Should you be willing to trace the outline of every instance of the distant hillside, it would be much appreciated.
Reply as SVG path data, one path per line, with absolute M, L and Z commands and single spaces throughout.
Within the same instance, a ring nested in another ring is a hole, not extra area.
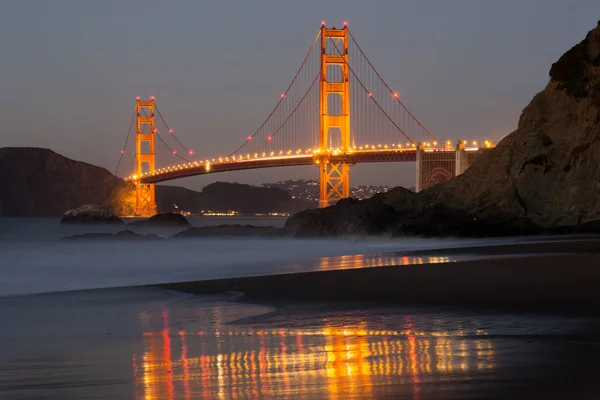
M 198 192 L 179 187 L 163 186 L 157 186 L 156 195 L 157 204 L 161 210 L 173 210 L 177 204 L 178 209 L 194 212 L 207 211 L 227 212 L 233 210 L 246 214 L 266 213 L 278 211 L 289 212 L 309 208 L 308 204 L 304 205 L 302 201 L 296 201 L 284 190 L 276 188 L 265 188 L 236 183 L 216 182 L 205 186 L 202 191 Z
M 8 148 L 0 148 L 0 216 L 34 217 L 62 215 L 65 211 L 89 203 L 105 205 L 118 213 L 131 215 L 134 199 L 132 188 L 104 168 L 67 158 L 49 149 L 37 148 Z M 234 183 L 218 182 L 207 186 L 200 192 L 173 186 L 157 186 L 156 193 L 159 210 L 170 211 L 177 205 L 179 209 L 195 212 L 205 209 L 216 211 L 225 211 L 234 210 L 244 213 L 267 213 L 275 211 L 283 211 L 282 206 L 291 212 L 303 208 L 294 203 L 287 192 L 279 189 L 262 188 Z

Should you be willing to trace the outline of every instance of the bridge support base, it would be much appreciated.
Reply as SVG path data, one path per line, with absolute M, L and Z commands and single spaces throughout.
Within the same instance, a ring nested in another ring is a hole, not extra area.
M 345 163 L 331 164 L 326 160 L 324 160 L 319 164 L 320 174 L 320 192 L 319 207 L 321 208 L 326 207 L 339 200 L 350 196 L 350 164 Z
M 136 204 L 135 215 L 143 217 L 151 217 L 157 213 L 157 208 L 155 200 L 155 184 L 144 184 L 136 181 Z

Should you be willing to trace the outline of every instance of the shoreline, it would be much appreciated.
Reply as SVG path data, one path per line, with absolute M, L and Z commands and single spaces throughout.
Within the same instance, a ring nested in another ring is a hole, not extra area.
M 600 239 L 568 240 L 543 243 L 529 243 L 400 252 L 394 254 L 410 257 L 418 261 L 407 265 L 390 265 L 374 266 L 350 265 L 343 269 L 290 273 L 270 275 L 145 285 L 192 294 L 239 293 L 250 299 L 268 300 L 337 301 L 341 300 L 364 301 L 380 301 L 398 303 L 403 305 L 456 306 L 475 308 L 509 309 L 513 311 L 535 311 L 598 314 L 600 309 L 600 298 L 597 294 L 600 283 Z M 479 255 L 462 260 L 447 257 L 444 261 L 432 260 L 432 255 L 443 256 L 462 256 Z

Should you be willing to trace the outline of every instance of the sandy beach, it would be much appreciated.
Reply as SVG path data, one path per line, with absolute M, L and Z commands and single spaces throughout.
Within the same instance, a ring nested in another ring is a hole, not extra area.
M 50 400 L 122 398 L 147 399 L 237 398 L 318 399 L 531 399 L 579 399 L 596 398 L 600 331 L 595 294 L 599 279 L 598 239 L 591 237 L 542 237 L 462 241 L 394 242 L 406 251 L 389 252 L 391 242 L 368 243 L 350 239 L 345 243 L 358 254 L 336 255 L 238 266 L 224 271 L 231 258 L 211 266 L 210 248 L 216 241 L 194 241 L 193 245 L 164 242 L 162 252 L 177 244 L 184 261 L 203 250 L 203 258 L 179 276 L 182 283 L 130 284 L 129 274 L 139 277 L 139 270 L 102 259 L 90 248 L 77 244 L 82 266 L 78 270 L 44 267 L 55 273 L 43 280 L 44 288 L 57 288 L 54 292 L 0 296 L 0 319 L 11 322 L 0 333 L 0 342 L 5 344 L 0 360 L 0 398 L 17 399 L 45 398 Z M 161 265 L 166 274 L 144 277 L 161 282 L 176 274 L 177 262 L 158 263 L 155 253 L 148 252 L 145 259 Z M 251 243 L 257 252 L 271 247 L 282 253 L 293 249 L 291 241 L 274 240 Z M 122 285 L 96 289 L 85 287 L 109 275 Z M 61 290 L 64 281 L 79 282 L 80 290 Z M 223 245 L 241 250 L 242 242 L 223 238 Z M 293 241 L 294 246 L 301 249 L 315 242 Z M 368 246 L 381 253 L 359 253 Z M 413 251 L 417 243 L 431 250 Z M 222 279 L 206 280 L 210 273 Z M 89 259 L 100 261 L 98 266 L 90 265 Z M 332 241 L 322 246 L 342 245 Z M 112 253 L 122 251 L 113 244 Z
M 600 281 L 600 238 L 570 238 L 552 241 L 477 247 L 440 249 L 423 251 L 396 253 L 391 257 L 400 261 L 393 265 L 389 263 L 361 265 L 362 257 L 351 258 L 337 269 L 308 272 L 226 279 L 209 280 L 163 284 L 157 287 L 189 293 L 211 293 L 230 292 L 244 295 L 249 298 L 323 300 L 377 300 L 398 302 L 403 304 L 454 305 L 473 307 L 495 307 L 517 310 L 542 310 L 554 312 L 595 313 L 600 309 L 600 296 L 596 295 Z

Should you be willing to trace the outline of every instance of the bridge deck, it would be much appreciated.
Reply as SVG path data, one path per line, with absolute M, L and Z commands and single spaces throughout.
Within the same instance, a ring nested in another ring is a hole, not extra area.
M 139 180 L 143 183 L 155 183 L 192 176 L 209 174 L 221 172 L 278 167 L 313 165 L 317 165 L 317 161 L 325 155 L 313 154 L 305 155 L 294 155 L 256 158 L 217 162 L 196 161 L 160 169 L 154 172 L 145 173 Z M 416 162 L 416 149 L 382 149 L 380 150 L 368 150 L 356 151 L 342 155 L 331 154 L 327 156 L 328 162 L 335 163 L 345 162 L 350 164 L 382 162 Z M 453 150 L 434 149 L 436 150 L 423 150 L 427 152 L 440 153 L 455 152 Z

